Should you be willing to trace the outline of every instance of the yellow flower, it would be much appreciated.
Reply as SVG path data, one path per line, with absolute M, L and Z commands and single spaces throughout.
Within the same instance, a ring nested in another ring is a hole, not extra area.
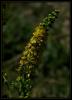
M 35 66 L 38 62 L 40 56 L 40 52 L 41 46 L 42 45 L 45 43 L 45 40 L 48 34 L 47 35 L 46 29 L 50 28 L 49 27 L 49 24 L 52 24 L 52 21 L 50 21 L 55 19 L 53 18 L 55 18 L 57 14 L 53 14 L 57 12 L 56 11 L 55 11 L 50 14 L 49 15 L 49 16 L 45 18 L 41 24 L 37 27 L 36 28 L 34 33 L 33 31 L 33 35 L 29 42 L 25 48 L 25 51 L 24 51 L 20 61 L 20 66 L 18 70 L 21 71 L 24 66 L 24 69 L 23 69 L 25 73 L 26 77 L 24 77 L 25 80 L 29 86 L 30 88 L 31 84 L 29 84 L 33 81 L 31 79 L 30 76 L 34 70 L 33 71 L 34 67 L 34 64 Z M 23 90 L 28 92 L 25 94 L 24 93 L 24 98 L 25 98 L 29 97 L 30 93 L 29 95 L 30 90 L 27 89 Z M 22 79 L 21 78 L 20 75 L 17 79 L 18 80 Z M 23 75 L 22 72 L 21 74 Z
M 36 43 L 36 41 L 34 37 L 32 38 L 31 38 L 30 42 L 32 43 Z
M 25 47 L 25 52 L 24 50 L 23 55 L 27 55 L 28 53 L 28 52 Z
M 29 42 L 27 47 L 30 48 L 32 46 L 30 42 Z
M 23 60 L 20 60 L 20 64 L 23 65 Z
M 45 33 L 45 29 L 41 26 L 40 26 L 36 28 L 36 32 L 32 34 L 35 36 L 38 36 L 44 34 Z

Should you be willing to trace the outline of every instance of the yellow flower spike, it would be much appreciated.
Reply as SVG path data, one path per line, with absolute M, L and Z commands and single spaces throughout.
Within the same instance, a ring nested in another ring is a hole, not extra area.
M 23 68 L 24 73 L 24 82 L 26 83 L 26 81 L 29 86 L 29 88 L 24 88 L 26 89 L 23 91 L 22 91 L 24 94 L 24 98 L 28 98 L 30 95 L 29 94 L 31 90 L 30 87 L 31 86 L 33 85 L 31 83 L 33 82 L 30 76 L 31 76 L 32 73 L 34 73 L 34 68 L 36 64 L 37 66 L 39 59 L 39 57 L 42 52 L 40 52 L 42 45 L 44 45 L 44 44 L 46 40 L 47 34 L 48 36 L 48 31 L 46 30 L 50 30 L 49 29 L 57 17 L 58 15 L 58 11 L 54 10 L 56 11 L 50 12 L 52 13 L 48 15 L 38 27 L 36 27 L 34 33 L 33 31 L 33 35 L 29 42 L 25 48 L 25 51 L 24 51 L 22 56 L 20 60 L 20 66 L 22 67 L 18 68 L 22 70 Z M 23 85 L 25 85 L 24 87 L 26 87 L 26 85 L 26 84 Z M 23 73 L 21 74 L 19 75 L 23 75 Z M 20 79 L 19 77 L 18 80 Z M 27 90 L 27 94 L 26 92 Z
M 48 15 L 42 22 L 39 26 L 35 28 L 35 32 L 33 32 L 33 36 L 31 38 L 29 42 L 25 48 L 25 50 L 22 54 L 21 58 L 19 62 L 19 66 L 17 70 L 18 72 L 18 76 L 15 81 L 14 84 L 17 89 L 18 94 L 19 92 L 19 97 L 22 98 L 29 98 L 30 96 L 33 85 L 33 81 L 34 81 L 32 77 L 30 76 L 33 76 L 35 69 L 36 65 L 38 65 L 38 62 L 40 58 L 39 58 L 41 55 L 42 51 L 42 47 L 45 43 L 46 42 L 46 38 L 48 35 L 49 30 L 48 32 L 48 30 L 52 27 L 52 23 L 53 24 L 55 20 L 58 16 L 59 11 L 57 10 L 55 10 L 51 12 L 52 13 Z M 7 83 L 7 76 L 6 73 L 3 77 L 5 82 Z

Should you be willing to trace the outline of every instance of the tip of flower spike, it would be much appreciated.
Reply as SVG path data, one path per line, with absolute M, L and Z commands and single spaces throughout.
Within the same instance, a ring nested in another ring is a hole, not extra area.
M 52 11 L 52 12 L 48 14 L 48 16 L 44 18 L 42 23 L 39 24 L 43 26 L 47 29 L 52 26 L 52 22 L 53 24 L 55 20 L 58 16 L 59 12 L 59 10 L 56 10 Z
M 58 16 L 60 11 L 58 10 L 56 10 L 52 12 L 53 16 L 54 14 L 57 19 Z

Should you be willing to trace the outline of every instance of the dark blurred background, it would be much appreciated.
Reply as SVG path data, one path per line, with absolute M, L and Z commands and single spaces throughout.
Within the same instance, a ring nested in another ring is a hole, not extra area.
M 52 29 L 50 29 L 49 34 L 46 45 L 46 48 L 41 57 L 40 62 L 37 66 L 38 66 L 38 68 L 35 73 L 36 74 L 36 78 L 34 82 L 35 85 L 33 89 L 32 88 L 32 93 L 31 97 L 47 97 L 45 98 L 52 97 L 64 97 L 66 98 L 70 96 L 70 48 L 69 44 L 70 38 L 69 39 L 70 31 L 70 3 L 68 2 L 18 2 L 14 1 L 8 2 L 3 1 L 1 6 L 2 28 L 2 64 L 2 73 L 7 73 L 9 81 L 15 79 L 17 75 L 16 70 L 15 70 L 18 66 L 18 60 L 25 46 L 29 40 L 32 35 L 32 31 L 33 32 L 35 27 L 43 20 L 43 18 L 47 16 L 49 12 L 50 12 L 54 9 L 60 10 L 60 14 L 58 19 L 56 21 Z M 2 97 L 6 96 L 7 95 L 9 97 L 15 97 L 18 95 L 14 92 L 10 94 L 10 91 L 4 83 L 2 83 Z

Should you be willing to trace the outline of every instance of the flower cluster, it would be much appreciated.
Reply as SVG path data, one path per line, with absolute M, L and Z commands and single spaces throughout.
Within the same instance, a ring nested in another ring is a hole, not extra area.
M 51 14 L 47 15 L 49 16 L 45 18 L 41 24 L 40 22 L 40 24 L 37 28 L 36 26 L 35 32 L 34 32 L 32 37 L 29 42 L 25 48 L 25 50 L 22 55 L 20 61 L 20 66 L 18 70 L 19 72 L 23 67 L 24 66 L 28 66 L 26 67 L 25 68 L 31 69 L 33 64 L 34 66 L 38 60 L 40 52 L 38 51 L 42 51 L 39 49 L 41 48 L 43 43 L 44 43 L 44 39 L 45 41 L 48 34 L 47 33 L 47 29 L 49 29 L 51 27 L 58 15 L 59 11 L 55 10 L 56 11 L 51 12 Z M 27 70 L 26 71 L 27 73 Z
M 17 68 L 18 76 L 15 82 L 16 82 L 16 86 L 14 85 L 17 89 L 19 93 L 20 97 L 24 98 L 28 98 L 30 95 L 33 84 L 33 74 L 35 70 L 35 66 L 38 64 L 39 58 L 42 52 L 42 48 L 46 40 L 46 38 L 48 35 L 48 31 L 50 27 L 52 27 L 53 24 L 58 15 L 59 11 L 56 10 L 54 11 L 49 14 L 48 15 L 43 21 L 44 22 L 40 23 L 38 27 L 36 27 L 34 33 L 33 31 L 33 35 L 32 37 L 25 48 L 25 49 L 21 56 L 18 69 Z
M 24 82 L 22 89 L 23 89 L 24 97 L 29 97 L 29 94 L 31 90 L 32 86 L 32 74 L 35 68 L 35 65 L 38 63 L 41 52 L 41 48 L 44 43 L 45 40 L 46 42 L 46 38 L 48 34 L 47 33 L 47 32 L 54 22 L 58 15 L 59 11 L 56 10 L 52 12 L 48 15 L 49 16 L 45 18 L 41 24 L 40 22 L 40 24 L 37 28 L 36 26 L 35 32 L 34 32 L 32 37 L 29 42 L 25 48 L 25 50 L 22 55 L 19 63 L 20 63 L 18 70 L 19 75 L 23 78 L 20 80 L 24 80 L 24 81 L 23 84 Z

